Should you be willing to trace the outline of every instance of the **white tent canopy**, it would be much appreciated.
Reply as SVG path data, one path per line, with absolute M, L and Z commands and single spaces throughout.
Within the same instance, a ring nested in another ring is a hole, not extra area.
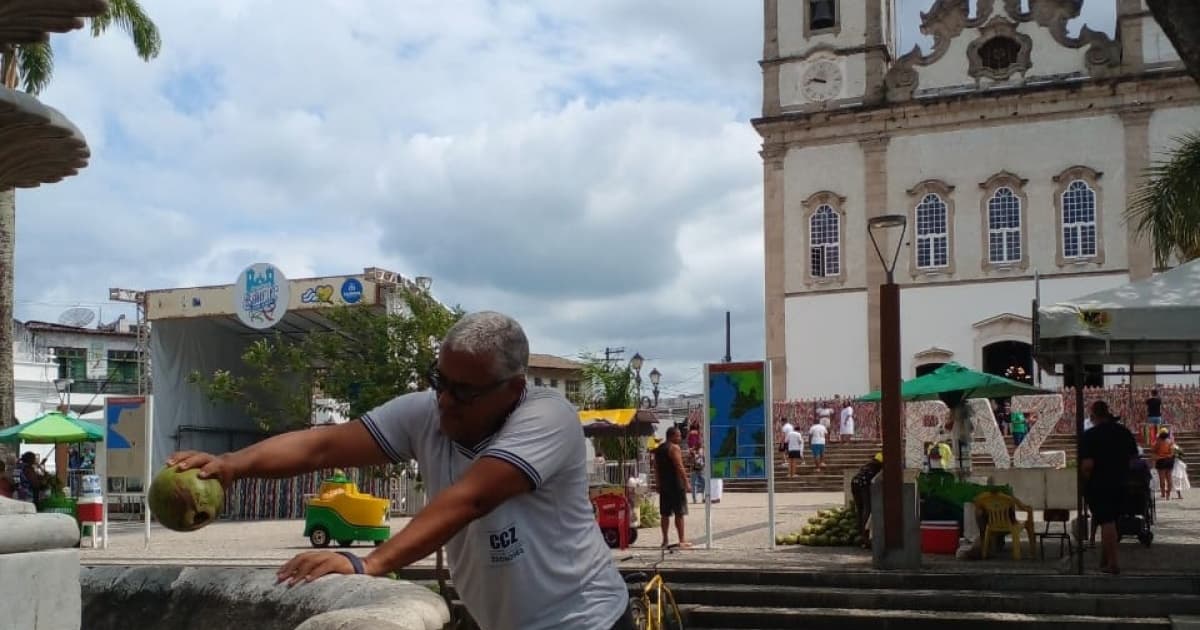
M 1078 357 L 1086 364 L 1123 364 L 1192 366 L 1200 356 L 1200 259 L 1140 281 L 1040 308 L 1036 314 L 1035 344 L 1039 361 L 1070 364 Z

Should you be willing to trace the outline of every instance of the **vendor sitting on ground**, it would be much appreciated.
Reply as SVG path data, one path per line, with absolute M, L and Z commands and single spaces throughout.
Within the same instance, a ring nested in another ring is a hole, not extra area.
M 870 548 L 870 532 L 867 526 L 871 512 L 870 486 L 874 478 L 882 470 L 883 454 L 878 452 L 867 463 L 860 467 L 851 483 L 852 497 L 854 502 L 857 520 L 857 526 L 861 535 L 864 548 Z

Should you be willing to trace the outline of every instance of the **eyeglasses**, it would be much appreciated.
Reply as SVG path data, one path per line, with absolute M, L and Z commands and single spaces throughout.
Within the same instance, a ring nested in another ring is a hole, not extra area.
M 437 362 L 435 361 L 429 366 L 426 376 L 431 388 L 439 394 L 446 393 L 456 402 L 460 404 L 469 404 L 492 392 L 509 381 L 512 377 L 503 378 L 482 386 L 458 383 L 446 378 L 437 366 Z

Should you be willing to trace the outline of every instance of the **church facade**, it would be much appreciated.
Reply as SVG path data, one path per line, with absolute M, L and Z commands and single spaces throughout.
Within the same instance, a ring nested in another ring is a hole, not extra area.
M 1200 90 L 1186 74 L 1174 50 L 1140 0 L 1118 0 L 1115 36 L 1073 26 L 1082 3 L 1075 0 L 937 0 L 921 17 L 921 31 L 934 40 L 929 50 L 898 51 L 892 0 L 765 0 L 762 116 L 753 121 L 763 140 L 766 355 L 772 366 L 774 397 L 790 399 L 862 394 L 879 386 L 879 287 L 886 275 L 868 234 L 868 219 L 885 214 L 905 214 L 907 227 L 876 234 L 884 253 L 900 248 L 894 278 L 901 286 L 903 378 L 912 378 L 950 360 L 998 374 L 1020 369 L 1031 375 L 1031 306 L 1038 276 L 1043 304 L 1067 299 L 1149 276 L 1155 270 L 1149 245 L 1126 228 L 1125 205 L 1147 168 L 1183 134 L 1200 129 Z M 1119 377 L 1092 375 L 1090 382 L 1119 382 Z M 1040 383 L 1053 387 L 1059 379 L 1042 374 Z

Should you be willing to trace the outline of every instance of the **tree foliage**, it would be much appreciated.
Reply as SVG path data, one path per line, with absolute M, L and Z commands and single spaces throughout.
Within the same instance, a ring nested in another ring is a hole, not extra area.
M 37 95 L 45 89 L 53 76 L 54 64 L 54 51 L 49 42 L 0 47 L 0 77 L 5 87 L 21 89 L 30 94 Z M 158 28 L 137 0 L 108 0 L 108 7 L 105 12 L 89 20 L 91 34 L 98 37 L 115 25 L 129 36 L 138 57 L 146 61 L 156 58 L 161 51 L 162 43 Z
M 635 408 L 637 404 L 636 382 L 633 370 L 627 364 L 610 361 L 594 355 L 581 355 L 583 365 L 582 372 L 583 382 L 581 401 L 576 401 L 582 408 L 599 409 L 616 409 Z M 597 452 L 607 459 L 622 461 L 636 459 L 638 452 L 638 439 L 631 436 L 627 437 L 611 435 L 593 437 L 593 443 Z
M 295 338 L 279 333 L 254 341 L 243 354 L 244 370 L 218 370 L 208 375 L 193 371 L 188 380 L 199 387 L 212 402 L 230 403 L 244 411 L 264 431 L 304 428 L 310 424 L 316 398 L 333 400 L 332 408 L 346 417 L 355 418 L 395 397 L 424 387 L 425 373 L 436 357 L 437 345 L 450 327 L 462 316 L 461 308 L 448 309 L 422 291 L 403 292 L 404 314 L 386 314 L 376 309 L 351 306 L 337 307 L 321 312 L 332 324 L 332 330 Z
M 1127 221 L 1138 234 L 1146 236 L 1151 243 L 1157 266 L 1165 268 L 1173 257 L 1181 262 L 1200 258 L 1200 133 L 1193 132 L 1179 139 L 1165 161 L 1157 162 L 1146 171 L 1147 179 L 1131 197 L 1126 214 Z

